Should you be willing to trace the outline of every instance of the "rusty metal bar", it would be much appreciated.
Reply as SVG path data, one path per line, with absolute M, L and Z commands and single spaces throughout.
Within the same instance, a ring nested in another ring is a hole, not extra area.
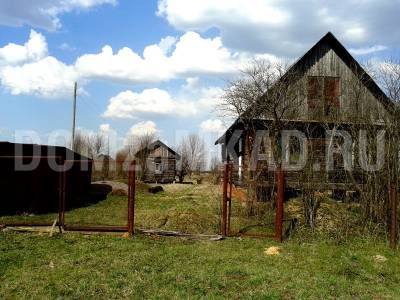
M 221 233 L 222 237 L 227 235 L 227 204 L 228 194 L 227 196 L 228 188 L 228 180 L 229 164 L 225 163 L 224 169 L 223 184 L 223 191 L 222 204 Z
M 59 174 L 58 191 L 59 191 L 58 212 L 58 226 L 63 227 L 62 219 L 63 213 L 63 171 L 60 171 Z
M 70 231 L 76 231 L 95 232 L 125 232 L 129 229 L 128 228 L 127 226 L 110 226 L 98 225 L 94 226 L 86 225 L 88 226 L 70 225 L 65 225 L 65 230 Z
M 21 158 L 59 158 L 62 156 L 37 156 L 27 155 L 23 155 L 21 156 L 0 156 L 0 159 L 4 159 Z
M 277 171 L 276 169 L 277 175 L 277 194 L 275 224 L 275 238 L 280 242 L 282 242 L 283 232 L 283 217 L 284 211 L 283 213 L 284 197 L 285 184 L 284 181 L 284 173 L 281 166 L 278 166 Z
M 129 183 L 128 190 L 128 232 L 131 237 L 134 233 L 134 216 L 135 196 L 135 175 L 136 163 L 134 160 L 130 165 L 130 167 L 128 179 L 128 185 Z
M 34 226 L 41 227 L 50 227 L 54 224 L 53 223 L 39 222 L 34 223 L 24 222 L 7 222 L 5 223 L 0 223 L 0 225 L 2 225 L 8 227 L 26 227 L 24 226 L 31 227 L 36 227 Z
M 62 175 L 62 186 L 61 184 L 62 191 L 61 212 L 59 222 L 60 226 L 65 229 L 65 219 L 66 201 L 66 175 L 67 173 L 65 169 L 64 169 L 60 172 Z
M 395 183 L 393 183 L 393 182 L 389 184 L 389 195 L 391 210 L 391 214 L 390 235 L 390 247 L 394 249 L 397 247 L 397 231 L 398 227 L 397 208 L 397 191 Z
M 232 194 L 233 176 L 233 164 L 230 164 L 229 171 L 229 193 L 228 202 L 227 221 L 227 232 L 228 236 L 230 234 L 231 222 L 231 212 L 232 198 Z
M 239 236 L 252 237 L 257 238 L 275 238 L 275 234 L 271 233 L 271 234 L 253 233 L 241 233 L 236 235 Z

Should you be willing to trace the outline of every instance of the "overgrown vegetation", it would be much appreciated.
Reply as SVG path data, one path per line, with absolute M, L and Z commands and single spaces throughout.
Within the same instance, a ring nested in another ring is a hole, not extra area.
M 365 298 L 369 299 L 394 298 L 400 294 L 400 257 L 387 246 L 384 228 L 372 223 L 367 228 L 359 222 L 360 204 L 342 203 L 323 197 L 315 222 L 316 226 L 313 232 L 306 228 L 301 199 L 292 199 L 285 204 L 286 218 L 297 218 L 299 225 L 293 235 L 281 245 L 270 239 L 230 238 L 218 242 L 189 240 L 185 239 L 137 236 L 132 239 L 123 238 L 121 234 L 57 234 L 51 238 L 47 234 L 25 234 L 0 231 L 0 298 L 141 298 L 252 298 L 275 299 Z M 147 192 L 149 185 L 139 184 L 137 190 L 136 223 L 138 227 L 166 229 L 197 233 L 218 233 L 221 186 L 207 183 L 199 184 L 178 184 L 164 185 L 165 192 L 154 195 Z M 126 196 L 110 196 L 95 204 L 70 211 L 66 216 L 66 222 L 84 224 L 126 224 Z M 259 203 L 257 209 L 261 212 L 249 218 L 239 190 L 235 190 L 232 211 L 232 231 L 238 231 L 247 226 L 273 223 L 272 208 L 266 203 Z M 24 219 L 54 219 L 56 215 L 41 216 L 2 217 L 0 221 Z M 279 246 L 283 249 L 279 256 L 265 256 L 264 249 L 270 246 Z M 267 232 L 273 230 L 273 225 L 253 227 L 249 232 Z

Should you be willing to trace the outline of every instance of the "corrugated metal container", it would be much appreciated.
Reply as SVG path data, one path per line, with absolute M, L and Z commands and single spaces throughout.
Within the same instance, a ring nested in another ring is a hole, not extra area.
M 58 208 L 60 177 L 60 173 L 61 167 L 57 168 L 57 165 L 68 164 L 68 160 L 73 160 L 70 167 L 65 171 L 66 181 L 66 197 L 67 209 L 83 205 L 87 200 L 90 190 L 92 166 L 92 160 L 72 151 L 66 147 L 28 144 L 20 144 L 4 142 L 0 142 L 0 215 L 6 215 L 20 213 L 38 213 L 57 212 Z M 30 169 L 21 170 L 18 166 L 22 161 L 27 166 L 33 159 L 37 159 L 37 163 Z

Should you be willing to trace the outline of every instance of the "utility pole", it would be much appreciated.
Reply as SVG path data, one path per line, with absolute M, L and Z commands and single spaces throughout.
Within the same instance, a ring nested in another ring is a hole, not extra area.
M 76 109 L 77 91 L 77 82 L 74 82 L 73 107 L 73 116 L 72 129 L 72 133 L 71 148 L 74 152 L 75 151 L 74 146 L 75 136 L 75 132 L 76 114 Z

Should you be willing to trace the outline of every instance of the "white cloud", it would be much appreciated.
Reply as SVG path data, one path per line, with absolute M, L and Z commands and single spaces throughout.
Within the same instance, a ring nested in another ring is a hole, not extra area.
M 10 26 L 21 26 L 26 25 L 46 29 L 52 31 L 59 29 L 61 26 L 61 22 L 59 18 L 60 15 L 67 12 L 84 10 L 99 6 L 106 4 L 116 5 L 118 0 L 36 0 L 32 1 L 20 0 L 14 0 L 12 1 L 0 1 L 0 24 Z
M 82 86 L 86 79 L 106 78 L 113 81 L 142 82 L 157 82 L 174 78 L 189 73 L 214 72 L 218 73 L 233 72 L 236 58 L 227 51 L 217 39 L 204 39 L 194 32 L 183 35 L 177 43 L 174 38 L 168 37 L 162 40 L 159 45 L 153 45 L 146 47 L 142 57 L 128 48 L 123 48 L 114 55 L 110 46 L 105 46 L 100 54 L 87 54 L 79 57 L 74 65 L 67 65 L 53 57 L 48 55 L 47 44 L 44 36 L 32 30 L 28 41 L 24 45 L 10 44 L 0 48 L 0 83 L 14 95 L 22 94 L 35 95 L 50 98 L 57 98 L 69 96 L 72 84 L 75 80 L 79 80 Z M 166 93 L 159 92 L 154 95 L 157 90 L 153 90 L 140 97 L 127 93 L 120 94 L 118 98 L 135 97 L 132 103 L 141 103 L 138 112 L 152 112 L 168 114 L 177 107 Z M 151 103 L 155 107 L 146 108 L 146 103 L 140 102 L 143 97 Z M 170 52 L 172 45 L 176 46 L 170 55 L 166 54 Z M 188 83 L 192 80 L 192 88 L 195 83 L 196 79 L 189 79 Z M 188 110 L 183 110 L 183 113 L 188 114 Z M 209 67 L 206 61 L 212 62 Z M 160 110 L 155 109 L 160 104 Z M 160 95 L 162 99 L 157 99 Z M 189 106 L 189 110 L 193 109 Z
M 135 118 L 152 115 L 173 115 L 188 116 L 196 113 L 195 107 L 190 103 L 186 103 L 182 101 L 173 100 L 169 93 L 167 91 L 156 88 L 152 89 L 146 89 L 139 93 L 136 93 L 128 90 L 120 93 L 117 95 L 111 98 L 109 104 L 105 113 L 104 112 L 104 117 L 113 118 Z
M 56 58 L 48 55 L 47 44 L 45 37 L 39 33 L 32 31 L 29 39 L 24 45 L 10 44 L 0 48 L 0 81 L 5 88 L 10 90 L 12 94 L 25 94 L 51 98 L 63 98 L 70 95 L 70 87 L 75 80 L 79 80 L 81 87 L 91 80 L 102 79 L 114 82 L 139 83 L 155 83 L 180 78 L 187 78 L 186 90 L 195 89 L 200 75 L 204 75 L 221 77 L 238 72 L 239 68 L 249 61 L 250 57 L 249 53 L 240 53 L 232 52 L 223 46 L 220 38 L 202 38 L 199 34 L 192 32 L 185 33 L 177 40 L 169 36 L 161 40 L 160 44 L 155 44 L 145 47 L 142 56 L 127 47 L 121 49 L 115 54 L 110 46 L 104 46 L 101 52 L 97 54 L 85 54 L 77 58 L 74 64 L 67 65 Z M 277 58 L 266 54 L 259 54 L 272 60 Z M 166 113 L 170 113 L 172 105 L 168 105 Z M 162 105 L 172 104 L 168 99 Z M 156 98 L 152 103 L 158 103 Z M 185 114 L 189 111 L 184 109 Z
M 216 112 L 221 101 L 222 88 L 210 86 L 206 87 L 202 86 L 198 77 L 189 77 L 183 85 L 173 94 L 165 90 L 156 88 L 150 89 L 145 89 L 140 92 L 134 92 L 129 90 L 121 92 L 109 100 L 109 104 L 103 116 L 109 118 L 124 118 L 128 119 L 137 118 L 145 118 L 150 116 L 161 117 L 159 116 L 172 117 L 189 117 L 202 115 L 206 114 L 209 115 Z
M 143 121 L 133 125 L 130 129 L 127 135 L 128 136 L 140 136 L 148 134 L 157 134 L 159 131 L 156 124 L 152 121 Z
M 99 131 L 104 134 L 108 134 L 112 129 L 110 124 L 102 124 L 100 125 L 99 126 Z
M 388 49 L 388 47 L 381 45 L 375 45 L 375 46 L 359 48 L 353 48 L 349 49 L 350 53 L 354 54 L 355 55 L 364 55 L 373 53 L 383 51 Z
M 226 127 L 221 120 L 217 119 L 208 119 L 204 121 L 200 124 L 200 126 L 201 130 L 208 133 L 219 134 L 223 133 L 226 129 Z
M 281 1 L 273 0 L 252 0 L 250 6 L 248 0 L 158 0 L 158 15 L 164 18 L 174 27 L 183 31 L 205 31 L 209 29 L 217 29 L 220 33 L 223 43 L 226 48 L 256 53 L 265 52 L 280 56 L 299 56 L 327 32 L 331 31 L 348 46 L 355 47 L 363 47 L 367 41 L 379 41 L 389 47 L 398 47 L 400 40 L 400 31 L 394 29 L 398 23 L 399 1 L 390 0 L 368 1 L 345 0 L 331 1 L 317 1 L 301 0 L 295 1 L 285 0 Z
M 209 26 L 208 22 L 215 21 L 216 15 L 224 21 L 231 20 L 231 22 L 239 21 L 242 22 L 266 24 L 276 26 L 284 24 L 289 20 L 290 16 L 286 10 L 280 8 L 276 4 L 261 0 L 252 0 L 251 5 L 247 1 L 237 0 L 221 0 L 217 1 L 213 0 L 191 1 L 181 0 L 160 0 L 158 7 L 158 14 L 166 17 L 170 23 L 177 25 L 183 29 L 197 24 L 197 26 L 202 26 L 206 30 Z
M 43 35 L 31 29 L 29 40 L 22 45 L 10 43 L 0 49 L 0 82 L 3 87 L 8 90 L 14 95 L 34 95 L 49 98 L 69 97 L 72 93 L 73 84 L 78 78 L 77 74 L 73 65 L 67 65 L 52 56 L 48 56 L 48 48 L 46 39 Z M 80 88 L 80 92 L 84 91 Z
M 3 65 L 16 65 L 28 62 L 38 61 L 46 56 L 48 52 L 47 43 L 45 37 L 41 34 L 31 29 L 29 40 L 23 45 L 21 45 L 10 43 L 1 48 L 0 49 L 0 67 Z
M 219 87 L 209 87 L 207 88 L 202 88 L 200 91 L 200 95 L 198 101 L 198 105 L 201 109 L 205 109 L 208 111 L 216 111 L 221 103 L 221 98 L 223 91 L 223 89 Z
M 184 90 L 191 91 L 198 88 L 199 82 L 199 77 L 189 77 L 184 81 L 186 81 L 185 85 L 183 87 Z
M 0 70 L 0 76 L 1 84 L 14 95 L 26 94 L 27 95 L 35 95 L 50 98 L 66 97 L 72 94 L 73 84 L 77 77 L 74 68 L 65 64 L 50 56 L 48 56 L 38 61 L 18 66 L 8 66 Z
M 366 32 L 365 28 L 364 28 L 360 26 L 353 26 L 355 27 L 351 27 L 345 30 L 344 35 L 346 38 L 346 39 L 354 41 L 364 41 L 367 35 Z
M 87 78 L 97 78 L 110 80 L 116 80 L 135 83 L 139 82 L 156 82 L 194 75 L 209 74 L 219 75 L 236 73 L 241 65 L 250 58 L 246 53 L 235 53 L 230 51 L 224 47 L 220 38 L 202 38 L 198 33 L 192 32 L 187 32 L 180 37 L 178 41 L 170 37 L 165 38 L 158 44 L 154 44 L 146 47 L 141 55 L 126 47 L 114 52 L 110 45 L 104 46 L 101 52 L 97 54 L 85 54 L 78 58 L 76 62 L 76 68 L 80 76 Z
M 158 45 L 164 55 L 168 55 L 173 47 L 177 41 L 176 37 L 168 36 L 166 37 L 161 39 L 161 40 Z

